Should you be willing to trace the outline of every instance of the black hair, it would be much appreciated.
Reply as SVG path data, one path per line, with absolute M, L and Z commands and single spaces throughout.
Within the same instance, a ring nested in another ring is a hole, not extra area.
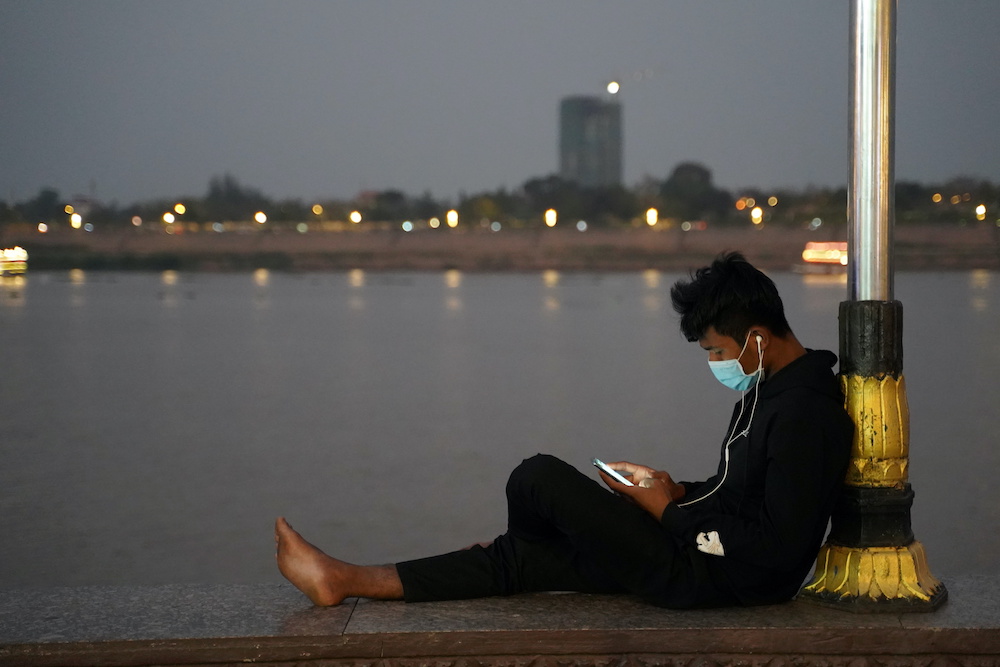
M 690 280 L 678 280 L 670 290 L 674 310 L 681 315 L 680 328 L 687 341 L 699 341 L 711 326 L 720 334 L 742 342 L 754 325 L 766 326 L 775 336 L 783 337 L 791 331 L 784 314 L 783 304 L 773 281 L 753 266 L 738 252 L 728 252 L 720 255 L 709 265 L 693 272 Z

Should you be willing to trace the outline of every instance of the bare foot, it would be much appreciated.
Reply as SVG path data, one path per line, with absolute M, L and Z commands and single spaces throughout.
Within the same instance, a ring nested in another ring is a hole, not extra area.
M 339 604 L 347 595 L 346 591 L 348 574 L 351 565 L 330 557 L 301 537 L 283 517 L 277 519 L 275 526 L 276 556 L 278 567 L 282 575 L 309 598 L 316 606 L 329 606 Z

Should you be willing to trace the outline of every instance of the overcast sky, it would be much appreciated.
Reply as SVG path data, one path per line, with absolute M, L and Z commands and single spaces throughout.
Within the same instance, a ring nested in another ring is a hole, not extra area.
M 622 80 L 626 185 L 648 176 L 664 179 L 681 160 L 702 162 L 722 188 L 836 186 L 846 184 L 848 155 L 849 2 L 845 0 L 653 0 L 649 1 L 507 0 L 191 0 L 0 0 L 0 199 L 23 202 L 48 185 L 67 197 L 80 193 L 124 205 L 138 200 L 203 195 L 212 176 L 226 173 L 274 198 L 348 198 L 363 190 L 399 189 L 414 195 L 428 190 L 440 198 L 521 185 L 526 179 L 557 172 L 558 104 L 563 95 L 602 94 L 609 79 Z M 901 0 L 898 8 L 896 179 L 938 182 L 960 175 L 1000 181 L 1000 0 Z

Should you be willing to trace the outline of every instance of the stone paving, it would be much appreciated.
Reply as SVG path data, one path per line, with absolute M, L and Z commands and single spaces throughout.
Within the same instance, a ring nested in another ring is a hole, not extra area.
M 334 608 L 316 608 L 289 585 L 177 585 L 138 587 L 96 587 L 0 590 L 0 666 L 15 665 L 305 664 L 340 665 L 719 665 L 814 664 L 839 665 L 1000 665 L 1000 577 L 968 576 L 946 581 L 949 600 L 933 613 L 858 614 L 796 602 L 766 607 L 675 612 L 652 607 L 630 597 L 571 594 L 537 594 L 466 601 L 412 604 L 351 599 Z

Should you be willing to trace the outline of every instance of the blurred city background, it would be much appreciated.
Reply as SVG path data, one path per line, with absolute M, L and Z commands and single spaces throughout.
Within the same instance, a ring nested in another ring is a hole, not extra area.
M 692 480 L 712 474 L 735 395 L 714 381 L 701 349 L 682 339 L 670 303 L 670 285 L 723 250 L 739 249 L 776 279 L 796 334 L 810 347 L 838 350 L 837 305 L 846 298 L 849 3 L 790 0 L 631 0 L 627 3 L 461 0 L 210 0 L 0 0 L 0 272 L 14 272 L 0 280 L 0 532 L 0 588 L 103 584 L 276 582 L 271 522 L 282 513 L 320 547 L 356 563 L 401 560 L 465 546 L 503 532 L 505 475 L 521 458 L 546 450 L 592 473 L 589 459 L 632 459 Z M 937 576 L 993 573 L 1000 536 L 992 473 L 997 468 L 995 378 L 1000 371 L 1000 126 L 997 122 L 1000 2 L 908 0 L 898 6 L 895 240 L 896 297 L 905 304 L 904 345 L 912 437 L 913 526 Z

